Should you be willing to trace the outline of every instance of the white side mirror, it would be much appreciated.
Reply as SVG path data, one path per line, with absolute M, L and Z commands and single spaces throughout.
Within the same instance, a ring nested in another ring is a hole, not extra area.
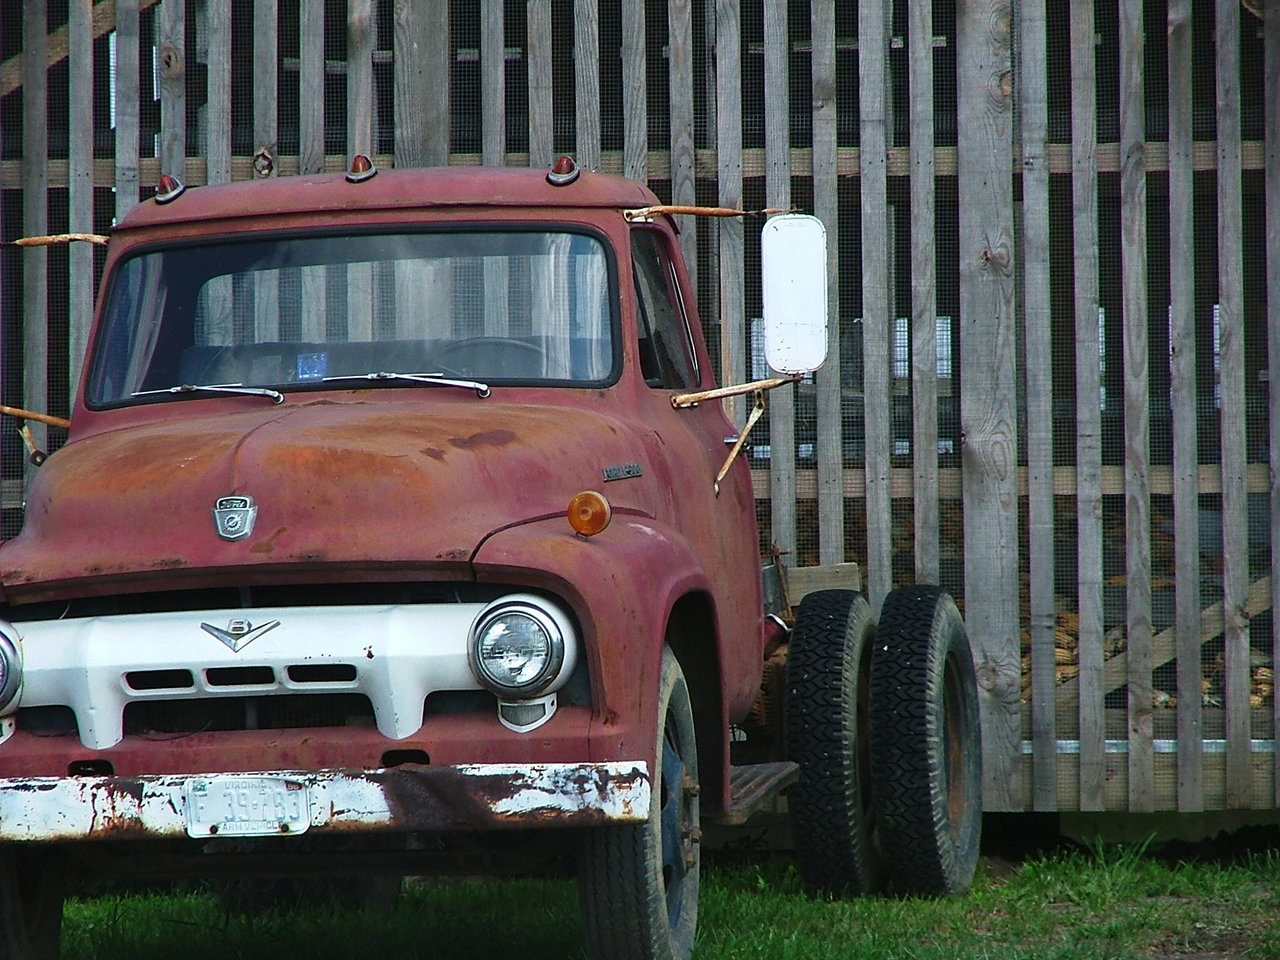
M 796 375 L 810 372 L 821 366 L 827 355 L 827 255 L 825 229 L 820 219 L 810 215 L 784 214 L 771 217 L 764 226 L 762 237 L 763 285 L 763 313 L 765 332 L 765 356 L 770 367 L 783 374 Z

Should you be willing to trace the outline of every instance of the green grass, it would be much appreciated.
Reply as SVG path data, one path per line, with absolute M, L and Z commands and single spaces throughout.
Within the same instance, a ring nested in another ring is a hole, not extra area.
M 811 958 L 933 960 L 962 958 L 1123 960 L 1127 958 L 1280 958 L 1280 853 L 1255 854 L 1231 865 L 1163 862 L 1140 847 L 1096 847 L 1033 859 L 1009 870 L 984 864 L 969 896 L 946 900 L 866 899 L 848 902 L 823 901 L 807 895 L 789 859 L 721 855 L 705 867 L 697 958 L 704 960 Z M 495 957 L 547 960 L 581 956 L 575 886 L 569 881 L 444 882 L 407 890 L 393 914 L 309 908 L 251 918 L 224 918 L 208 895 L 106 897 L 69 903 L 65 914 L 63 957 L 91 960 L 140 960 L 176 957 L 188 960 L 319 960 L 357 956 L 474 960 Z

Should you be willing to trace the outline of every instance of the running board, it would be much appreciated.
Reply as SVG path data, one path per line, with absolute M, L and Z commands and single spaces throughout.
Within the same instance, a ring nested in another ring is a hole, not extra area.
M 716 823 L 725 826 L 739 826 L 746 822 L 761 806 L 795 781 L 799 774 L 799 765 L 790 761 L 773 762 L 732 766 L 730 772 L 730 806 L 714 818 Z

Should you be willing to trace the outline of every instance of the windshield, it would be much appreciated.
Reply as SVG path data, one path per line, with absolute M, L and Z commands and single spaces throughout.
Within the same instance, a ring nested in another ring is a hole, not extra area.
M 170 248 L 131 257 L 114 271 L 103 321 L 94 349 L 87 401 L 93 407 L 164 398 L 216 395 L 206 390 L 173 391 L 178 386 L 268 387 L 283 391 L 406 385 L 420 381 L 371 374 L 406 374 L 499 383 L 600 384 L 612 378 L 615 360 L 609 261 L 602 241 L 582 233 L 509 230 L 279 238 Z

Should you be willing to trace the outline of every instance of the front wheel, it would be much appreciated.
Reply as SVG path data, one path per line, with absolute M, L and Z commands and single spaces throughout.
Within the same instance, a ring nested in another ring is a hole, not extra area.
M 685 960 L 692 952 L 697 916 L 700 872 L 699 811 L 695 733 L 690 694 L 678 661 L 668 649 L 663 653 L 656 738 L 657 769 L 653 770 L 649 818 L 644 824 L 595 828 L 583 832 L 579 849 L 578 876 L 587 954 L 595 960 Z
M 952 597 L 936 586 L 918 585 L 894 589 L 883 601 L 871 662 L 871 757 L 876 789 L 876 819 L 885 869 L 892 888 L 901 893 L 924 895 L 956 894 L 967 890 L 973 878 L 979 850 L 982 813 L 982 750 L 975 671 L 964 626 Z

